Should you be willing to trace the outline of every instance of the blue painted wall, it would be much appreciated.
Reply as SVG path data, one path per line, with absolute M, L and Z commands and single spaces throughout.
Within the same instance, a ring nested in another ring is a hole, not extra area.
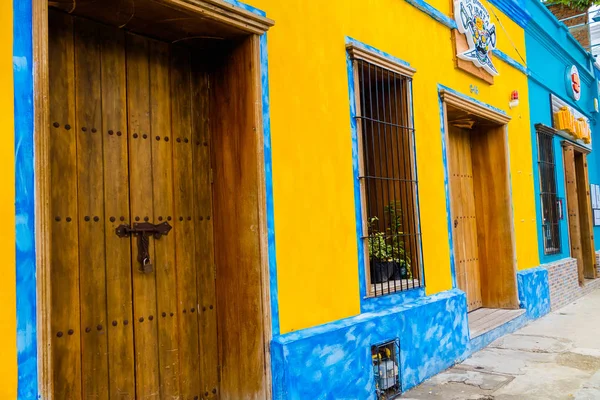
M 32 44 L 32 17 L 31 0 L 15 0 L 13 11 L 14 27 L 13 58 L 15 113 L 15 171 L 16 261 L 17 335 L 18 399 L 37 399 L 37 340 L 36 317 L 36 274 L 35 251 L 34 180 L 33 133 L 33 69 Z
M 542 264 L 570 257 L 568 230 L 568 223 L 566 217 L 566 200 L 564 168 L 561 143 L 565 138 L 555 136 L 553 143 L 556 166 L 556 175 L 558 196 L 563 199 L 563 218 L 560 222 L 561 251 L 557 254 L 551 255 L 544 254 L 541 213 L 540 184 L 539 170 L 537 165 L 538 157 L 537 138 L 534 125 L 540 123 L 552 127 L 550 94 L 554 94 L 567 102 L 590 119 L 590 125 L 592 133 L 592 146 L 600 148 L 600 132 L 597 119 L 598 114 L 594 112 L 594 98 L 598 97 L 597 79 L 588 53 L 568 33 L 566 27 L 555 18 L 542 3 L 536 0 L 526 0 L 526 7 L 532 18 L 525 27 L 526 56 L 529 75 L 529 93 L 532 149 L 534 168 L 533 172 L 536 194 L 536 221 L 538 233 L 540 260 Z M 565 81 L 566 70 L 575 64 L 579 70 L 582 87 L 581 99 L 576 102 L 570 98 Z M 588 155 L 588 171 L 590 184 L 600 184 L 600 161 L 595 150 Z M 598 237 L 600 228 L 594 228 L 594 235 Z M 596 240 L 596 249 L 600 249 L 600 241 Z
M 399 338 L 400 348 L 400 374 L 402 390 L 406 391 L 426 379 L 454 364 L 468 350 L 469 336 L 467 319 L 466 298 L 462 291 L 452 290 L 377 312 L 366 313 L 330 324 L 276 337 L 272 343 L 273 380 L 274 400 L 339 399 L 375 399 L 375 384 L 371 356 L 371 345 Z

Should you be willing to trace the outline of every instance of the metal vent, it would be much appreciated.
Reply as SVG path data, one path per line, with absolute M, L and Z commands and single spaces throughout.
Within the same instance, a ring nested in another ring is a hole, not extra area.
M 393 399 L 401 394 L 401 386 L 399 362 L 399 339 L 385 342 L 381 344 L 371 346 L 372 361 L 375 383 L 376 399 L 381 400 Z

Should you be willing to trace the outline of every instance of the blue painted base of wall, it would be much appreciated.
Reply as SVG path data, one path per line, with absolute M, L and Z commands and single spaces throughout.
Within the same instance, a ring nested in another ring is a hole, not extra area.
M 371 345 L 399 338 L 401 384 L 404 391 L 454 364 L 468 348 L 468 331 L 466 301 L 465 294 L 457 289 L 449 291 L 377 312 L 370 312 L 333 323 L 276 337 L 272 343 L 274 400 L 338 399 L 375 399 L 375 382 L 372 371 Z
M 434 375 L 463 360 L 505 334 L 513 332 L 550 311 L 548 279 L 547 271 L 542 268 L 535 268 L 517 273 L 519 300 L 526 312 L 515 319 L 473 340 L 469 339 L 466 298 L 464 292 L 455 289 L 428 297 L 408 298 L 401 304 L 389 305 L 378 311 L 364 312 L 360 315 L 320 326 L 275 337 L 271 344 L 274 400 L 337 399 L 375 399 L 375 381 L 372 368 L 371 346 L 399 338 L 400 352 L 400 378 L 402 391 L 406 391 Z
M 526 314 L 529 319 L 537 319 L 549 313 L 551 309 L 549 284 L 548 275 L 548 271 L 544 268 L 539 267 L 517 272 L 518 292 L 520 307 L 526 310 Z

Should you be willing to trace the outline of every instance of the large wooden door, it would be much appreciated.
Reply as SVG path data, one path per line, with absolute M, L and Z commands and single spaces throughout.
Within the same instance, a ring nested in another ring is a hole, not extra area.
M 482 298 L 477 231 L 477 221 L 474 191 L 474 178 L 472 162 L 472 153 L 471 133 L 467 130 L 450 126 L 449 133 L 449 161 L 452 225 L 452 236 L 454 249 L 454 260 L 458 287 L 466 293 L 468 309 L 470 311 L 482 307 Z
M 51 10 L 49 24 L 51 210 L 53 221 L 51 266 L 52 296 L 51 310 L 53 385 L 54 399 L 202 399 L 219 397 L 218 371 L 219 365 L 217 334 L 209 126 L 208 121 L 209 78 L 204 68 L 202 54 Z M 140 243 L 136 237 L 116 235 L 117 227 L 144 222 L 159 224 L 167 223 L 173 228 L 165 236 L 149 238 L 148 264 L 144 269 L 139 259 Z
M 587 154 L 583 152 L 565 140 L 563 146 L 567 200 L 570 243 L 571 247 L 571 256 L 577 259 L 579 284 L 584 285 L 586 279 L 596 279 L 596 262 L 591 209 L 591 205 L 587 167 Z

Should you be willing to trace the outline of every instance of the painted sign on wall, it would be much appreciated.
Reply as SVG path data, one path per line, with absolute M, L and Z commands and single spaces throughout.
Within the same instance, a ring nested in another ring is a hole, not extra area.
M 576 101 L 580 100 L 581 94 L 581 84 L 580 79 L 579 72 L 576 66 L 572 65 L 573 66 L 568 67 L 566 73 L 566 77 L 567 93 Z
M 454 2 L 454 14 L 458 29 L 458 31 L 466 36 L 469 47 L 466 51 L 458 53 L 457 56 L 462 59 L 473 63 L 478 67 L 483 69 L 492 75 L 497 76 L 498 72 L 491 60 L 491 52 L 496 46 L 496 34 L 495 25 L 490 22 L 490 16 L 487 10 L 479 0 L 458 0 Z
M 580 144 L 591 149 L 591 130 L 589 120 L 580 112 L 555 95 L 551 95 L 551 103 L 553 119 L 553 127 L 558 130 L 558 134 L 568 139 L 577 141 Z

